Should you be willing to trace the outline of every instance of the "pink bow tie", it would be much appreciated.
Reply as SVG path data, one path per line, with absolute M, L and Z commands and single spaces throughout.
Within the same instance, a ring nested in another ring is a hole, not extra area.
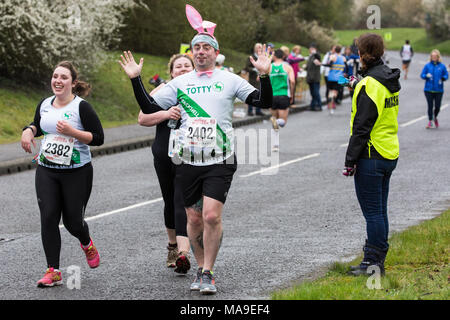
M 206 76 L 211 77 L 214 71 L 215 70 L 210 70 L 206 71 L 197 71 L 197 76 L 200 77 L 203 75 L 208 75 Z

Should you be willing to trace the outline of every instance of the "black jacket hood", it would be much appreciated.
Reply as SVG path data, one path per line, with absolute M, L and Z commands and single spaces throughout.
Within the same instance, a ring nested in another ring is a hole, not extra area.
M 401 87 L 399 80 L 400 76 L 400 70 L 397 68 L 392 69 L 385 65 L 381 59 L 379 59 L 372 64 L 367 67 L 369 68 L 362 70 L 361 75 L 365 77 L 366 76 L 370 76 L 374 78 L 382 84 L 392 93 L 400 91 Z

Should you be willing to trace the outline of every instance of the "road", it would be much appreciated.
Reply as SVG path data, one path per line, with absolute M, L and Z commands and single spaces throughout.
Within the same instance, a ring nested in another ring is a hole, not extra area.
M 280 148 L 277 169 L 259 174 L 269 164 L 240 164 L 234 178 L 223 214 L 224 237 L 215 268 L 218 295 L 207 297 L 188 291 L 195 270 L 184 276 L 178 276 L 165 266 L 167 240 L 163 220 L 161 195 L 153 166 L 151 151 L 147 148 L 93 159 L 94 185 L 86 215 L 92 236 L 101 256 L 101 266 L 90 271 L 78 243 L 65 229 L 61 228 L 62 240 L 61 267 L 65 281 L 70 278 L 67 268 L 78 265 L 81 269 L 81 288 L 72 290 L 65 285 L 57 288 L 39 289 L 34 284 L 43 275 L 46 266 L 40 233 L 39 213 L 34 188 L 34 170 L 0 177 L 1 218 L 0 237 L 13 241 L 0 241 L 0 299 L 150 299 L 155 300 L 190 299 L 194 300 L 213 299 L 268 299 L 272 291 L 321 274 L 331 262 L 348 260 L 360 253 L 365 237 L 365 223 L 356 198 L 352 179 L 341 175 L 348 138 L 351 106 L 347 98 L 332 117 L 328 112 L 305 112 L 291 116 L 286 127 L 280 132 Z M 449 165 L 450 111 L 448 94 L 444 95 L 443 109 L 439 118 L 442 127 L 436 130 L 425 130 L 426 103 L 419 74 L 428 56 L 423 54 L 415 54 L 408 81 L 401 80 L 399 124 L 400 158 L 391 180 L 389 211 L 391 232 L 397 232 L 437 215 L 444 209 L 450 207 L 450 177 Z M 269 122 L 239 128 L 246 134 L 267 133 Z M 400 66 L 400 61 L 396 52 L 389 52 L 391 66 Z M 238 158 L 241 163 L 245 157 L 238 153 Z

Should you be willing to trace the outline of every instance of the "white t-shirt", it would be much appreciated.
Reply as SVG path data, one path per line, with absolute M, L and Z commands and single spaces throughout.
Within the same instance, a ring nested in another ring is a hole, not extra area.
M 59 135 L 56 129 L 56 125 L 59 120 L 65 120 L 74 128 L 78 130 L 84 130 L 80 117 L 80 102 L 84 101 L 83 99 L 77 96 L 68 104 L 62 108 L 56 108 L 52 106 L 52 102 L 55 98 L 55 96 L 51 96 L 42 102 L 40 108 L 40 125 L 41 129 L 44 134 L 44 138 L 41 142 L 41 146 L 39 158 L 39 165 L 52 168 L 61 168 L 66 169 L 77 168 L 83 166 L 91 161 L 91 155 L 89 146 L 75 139 L 74 138 L 74 143 L 72 157 L 72 164 L 68 166 L 63 166 L 46 163 L 44 159 L 43 151 L 49 148 L 47 147 L 45 137 L 50 134 Z
M 411 46 L 406 44 L 402 46 L 402 59 L 403 61 L 407 61 L 411 60 L 412 56 Z
M 204 166 L 223 162 L 234 153 L 234 140 L 232 122 L 232 116 L 234 108 L 234 102 L 236 98 L 245 101 L 249 95 L 256 89 L 245 80 L 237 75 L 224 70 L 214 69 L 213 73 L 210 78 L 205 74 L 199 77 L 195 71 L 182 75 L 172 80 L 152 97 L 160 107 L 167 110 L 173 106 L 179 104 L 181 108 L 181 120 L 180 131 L 182 137 L 186 137 L 198 128 L 192 126 L 192 119 L 200 117 L 205 118 L 211 118 L 216 120 L 216 146 L 193 146 L 182 142 L 181 161 L 197 166 Z

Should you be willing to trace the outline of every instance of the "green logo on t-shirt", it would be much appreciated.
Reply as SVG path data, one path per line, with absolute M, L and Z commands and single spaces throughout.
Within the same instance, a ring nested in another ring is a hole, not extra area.
M 217 82 L 213 84 L 213 90 L 216 92 L 222 92 L 224 89 L 224 84 L 221 82 Z

